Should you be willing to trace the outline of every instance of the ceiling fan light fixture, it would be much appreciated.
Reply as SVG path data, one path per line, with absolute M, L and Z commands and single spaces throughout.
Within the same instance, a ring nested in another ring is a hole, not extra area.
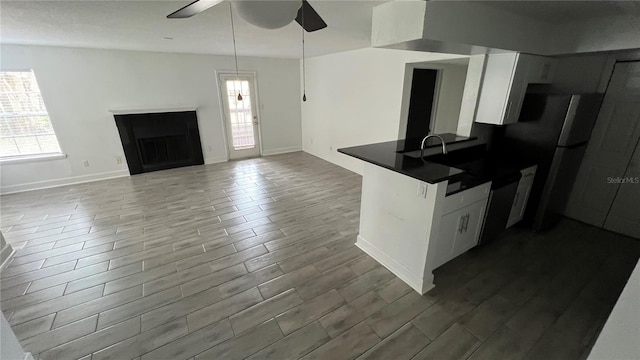
M 296 18 L 300 4 L 298 1 L 266 0 L 259 1 L 255 0 L 238 0 L 232 3 L 238 15 L 247 22 L 255 26 L 266 29 L 276 29 L 281 28 L 289 24 Z

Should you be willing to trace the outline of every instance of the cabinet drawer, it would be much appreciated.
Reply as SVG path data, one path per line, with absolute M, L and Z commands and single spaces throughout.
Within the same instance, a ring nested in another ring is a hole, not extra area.
M 480 200 L 488 197 L 490 192 L 491 182 L 486 183 L 450 196 L 445 198 L 443 206 L 443 215 L 464 207 L 469 205 Z

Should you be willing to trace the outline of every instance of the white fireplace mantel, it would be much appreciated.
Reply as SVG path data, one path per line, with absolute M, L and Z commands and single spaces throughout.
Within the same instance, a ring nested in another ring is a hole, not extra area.
M 198 107 L 194 105 L 190 106 L 178 106 L 167 108 L 138 109 L 112 109 L 108 111 L 115 115 L 141 114 L 152 113 L 180 112 L 187 111 L 196 111 Z

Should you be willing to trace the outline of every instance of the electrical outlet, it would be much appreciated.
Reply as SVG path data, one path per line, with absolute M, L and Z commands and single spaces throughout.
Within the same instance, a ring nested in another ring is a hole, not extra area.
M 118 156 L 120 155 L 116 156 L 116 163 L 118 164 L 122 164 L 122 156 Z
M 89 161 L 87 160 L 83 160 L 83 166 L 85 167 L 89 167 L 90 165 L 89 166 Z
M 427 192 L 427 187 L 426 183 L 422 183 L 422 182 L 418 184 L 417 193 L 418 196 L 424 198 L 426 198 Z

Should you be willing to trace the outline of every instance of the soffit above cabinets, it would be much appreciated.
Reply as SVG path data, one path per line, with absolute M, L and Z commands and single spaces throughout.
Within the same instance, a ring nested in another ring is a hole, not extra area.
M 408 0 L 385 3 L 374 7 L 372 25 L 372 47 L 464 54 L 469 55 L 513 51 L 545 55 L 554 55 L 611 51 L 620 51 L 640 48 L 640 28 L 636 27 L 640 20 L 640 2 L 602 1 L 453 1 L 449 0 L 431 1 Z

